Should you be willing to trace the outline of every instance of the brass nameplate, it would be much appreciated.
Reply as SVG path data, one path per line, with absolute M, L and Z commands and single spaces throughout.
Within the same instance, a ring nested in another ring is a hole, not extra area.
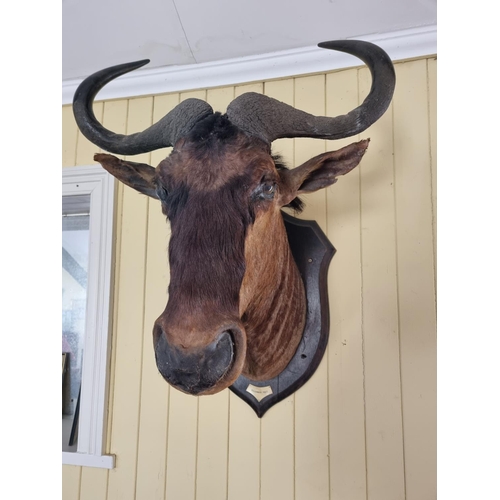
M 254 396 L 259 402 L 269 395 L 273 394 L 273 392 L 271 386 L 258 387 L 251 384 L 249 384 L 246 390 L 248 392 Z

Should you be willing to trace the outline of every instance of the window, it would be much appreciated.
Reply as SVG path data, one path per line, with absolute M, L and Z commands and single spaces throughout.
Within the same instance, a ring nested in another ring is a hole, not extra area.
M 110 345 L 110 315 L 113 227 L 114 179 L 99 166 L 63 168 L 62 205 L 62 228 L 63 232 L 62 267 L 62 348 L 66 369 L 63 361 L 62 456 L 63 464 L 81 465 L 108 468 L 114 468 L 114 456 L 104 454 Z

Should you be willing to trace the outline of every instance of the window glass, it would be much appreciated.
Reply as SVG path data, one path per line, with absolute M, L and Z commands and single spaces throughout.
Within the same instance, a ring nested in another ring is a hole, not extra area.
M 63 373 L 62 404 L 62 435 L 64 451 L 76 451 L 78 423 L 78 406 L 82 375 L 82 364 L 85 334 L 85 324 L 87 300 L 87 283 L 89 252 L 89 221 L 90 195 L 63 196 L 62 233 L 62 352 L 66 354 L 65 368 Z

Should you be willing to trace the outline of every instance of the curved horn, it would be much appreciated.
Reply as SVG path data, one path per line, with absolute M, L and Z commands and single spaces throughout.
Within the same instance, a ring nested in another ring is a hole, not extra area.
M 93 100 L 100 89 L 112 80 L 146 64 L 150 61 L 148 59 L 114 66 L 95 73 L 88 77 L 80 84 L 75 93 L 73 103 L 73 109 L 77 125 L 85 137 L 101 148 L 112 153 L 126 155 L 134 155 L 174 145 L 177 140 L 188 133 L 195 123 L 213 113 L 211 106 L 202 100 L 190 98 L 182 102 L 156 123 L 142 132 L 126 135 L 116 134 L 103 127 L 96 118 L 92 109 Z
M 331 118 L 312 115 L 262 94 L 250 93 L 244 94 L 232 101 L 227 110 L 227 115 L 231 122 L 243 130 L 269 143 L 279 138 L 292 137 L 307 137 L 327 139 L 338 139 L 353 136 L 365 130 L 382 116 L 390 104 L 395 86 L 395 74 L 392 62 L 386 52 L 372 43 L 357 40 L 326 41 L 318 44 L 319 47 L 348 53 L 357 57 L 367 64 L 372 76 L 372 84 L 370 92 L 362 104 L 347 114 Z

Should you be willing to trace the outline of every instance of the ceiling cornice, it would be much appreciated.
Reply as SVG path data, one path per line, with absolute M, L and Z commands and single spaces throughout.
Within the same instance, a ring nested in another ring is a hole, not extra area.
M 97 94 L 96 101 L 184 91 L 217 87 L 337 70 L 360 65 L 360 61 L 355 57 L 339 52 L 330 51 L 313 46 L 304 48 L 199 64 L 172 66 L 140 70 L 127 74 L 110 83 Z M 437 54 L 437 25 L 392 32 L 356 37 L 357 38 L 375 43 L 384 49 L 394 61 Z M 82 79 L 75 79 L 62 82 L 62 105 L 72 103 L 74 92 Z

